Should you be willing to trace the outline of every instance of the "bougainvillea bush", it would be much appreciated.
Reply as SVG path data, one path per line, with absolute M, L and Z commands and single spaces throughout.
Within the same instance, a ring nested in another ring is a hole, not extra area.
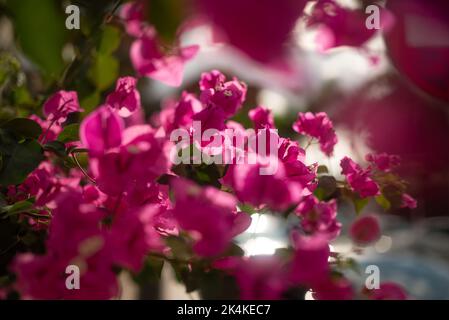
M 174 45 L 171 51 L 164 50 L 156 27 L 148 23 L 144 15 L 146 2 L 127 3 L 119 8 L 120 0 L 101 23 L 103 33 L 88 71 L 84 73 L 83 56 L 63 70 L 63 78 L 42 95 L 36 109 L 21 109 L 2 122 L 0 130 L 1 250 L 0 297 L 5 298 L 40 299 L 112 299 L 120 296 L 119 275 L 126 270 L 140 286 L 159 279 L 163 264 L 170 265 L 187 292 L 197 291 L 202 298 L 281 299 L 304 299 L 305 292 L 310 291 L 315 299 L 406 299 L 406 291 L 398 284 L 384 281 L 379 288 L 370 290 L 351 281 L 345 274 L 357 266 L 353 259 L 333 250 L 329 244 L 341 235 L 342 226 L 338 219 L 342 204 L 350 204 L 355 208 L 348 234 L 357 252 L 377 241 L 381 234 L 378 218 L 363 210 L 369 201 L 376 201 L 386 209 L 416 206 L 416 201 L 407 192 L 407 183 L 394 171 L 401 161 L 396 155 L 367 154 L 365 163 L 357 163 L 349 157 L 340 158 L 341 176 L 333 177 L 325 164 L 310 162 L 307 155 L 310 144 L 317 144 L 324 155 L 331 156 L 338 141 L 331 119 L 325 112 L 299 112 L 287 135 L 280 135 L 269 106 L 251 106 L 248 115 L 252 125 L 246 128 L 237 119 L 246 100 L 248 85 L 215 69 L 202 73 L 193 89 L 179 94 L 159 111 L 145 119 L 137 83 L 143 76 L 175 86 L 182 84 L 183 67 L 200 49 L 195 45 L 188 46 Z M 275 215 L 296 222 L 289 232 L 289 242 L 272 255 L 247 256 L 234 238 L 248 230 L 255 213 Z M 108 78 L 109 58 L 116 46 L 114 32 L 127 32 L 129 39 L 129 56 L 133 71 L 116 74 L 111 84 Z M 262 63 L 278 53 L 274 42 L 273 52 L 257 53 L 258 39 L 252 47 L 232 31 L 229 42 Z M 31 99 L 19 84 L 9 91 L 8 103 L 24 104 Z M 70 82 L 87 76 L 96 83 L 98 90 L 90 96 Z M 79 288 L 67 288 L 69 266 L 75 266 L 80 270 Z M 279 22 L 279 33 L 287 35 L 299 14 Z M 21 67 L 18 60 L 5 56 L 2 61 L 17 76 Z M 214 14 L 220 17 L 220 1 L 214 6 L 206 1 L 198 1 Z M 218 17 L 226 29 L 230 25 Z M 304 3 L 297 0 L 301 13 Z M 268 173 L 263 170 L 275 163 Z M 50 75 L 45 81 L 53 83 Z

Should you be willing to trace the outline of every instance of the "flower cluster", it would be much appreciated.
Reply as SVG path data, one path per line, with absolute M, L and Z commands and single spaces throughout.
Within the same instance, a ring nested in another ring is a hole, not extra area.
M 400 206 L 415 207 L 415 202 L 405 191 L 405 184 L 393 172 L 400 159 L 385 154 L 368 156 L 369 167 L 365 169 L 346 156 L 340 162 L 347 181 L 336 181 L 341 192 L 323 193 L 323 180 L 333 178 L 328 174 L 323 174 L 316 163 L 306 164 L 306 151 L 297 141 L 278 136 L 273 116 L 269 109 L 259 106 L 248 111 L 256 133 L 273 135 L 278 153 L 267 153 L 254 163 L 236 161 L 231 164 L 184 163 L 175 165 L 169 161 L 174 146 L 169 134 L 176 129 L 185 128 L 191 136 L 195 135 L 194 121 L 200 121 L 202 130 L 216 129 L 221 137 L 226 137 L 226 129 L 234 129 L 244 142 L 233 154 L 237 157 L 248 158 L 257 151 L 249 146 L 249 140 L 240 124 L 230 120 L 241 108 L 245 101 L 246 85 L 237 79 L 227 80 L 221 72 L 214 70 L 201 75 L 199 99 L 194 93 L 183 92 L 179 100 L 169 104 L 152 119 L 152 124 L 131 124 L 124 120 L 142 108 L 134 77 L 119 78 L 114 91 L 108 94 L 104 102 L 82 120 L 79 127 L 79 137 L 62 142 L 59 137 L 73 125 L 64 122 L 70 113 L 81 111 L 75 92 L 58 91 L 44 103 L 44 119 L 31 117 L 43 130 L 40 140 L 46 151 L 46 159 L 21 184 L 8 186 L 7 201 L 12 205 L 19 203 L 29 205 L 15 214 L 34 232 L 44 232 L 44 252 L 18 253 L 9 267 L 18 279 L 9 289 L 16 290 L 25 298 L 102 299 L 115 297 L 118 293 L 117 270 L 126 269 L 136 274 L 142 271 L 148 258 L 165 260 L 186 275 L 200 270 L 205 275 L 215 270 L 233 278 L 239 289 L 240 297 L 246 299 L 281 299 L 293 288 L 311 289 L 316 299 L 346 299 L 362 297 L 377 299 L 404 298 L 403 289 L 387 282 L 375 291 L 357 290 L 339 269 L 343 258 L 331 250 L 329 244 L 341 233 L 341 224 L 338 220 L 339 193 L 355 199 L 383 196 L 388 201 L 387 187 L 393 184 L 402 200 Z M 250 226 L 252 213 L 269 212 L 285 217 L 293 215 L 299 220 L 282 255 L 255 257 L 243 257 L 240 250 L 229 250 L 237 245 L 234 238 Z M 318 141 L 324 154 L 331 155 L 337 139 L 331 120 L 323 113 L 300 113 L 292 127 L 295 132 Z M 356 246 L 366 246 L 377 240 L 381 233 L 376 216 L 366 215 L 356 220 L 349 230 Z M 68 290 L 65 283 L 66 267 L 74 264 L 80 268 L 80 290 Z M 141 27 L 139 11 L 128 7 L 128 29 L 134 33 Z M 267 165 L 267 157 L 274 157 L 278 165 L 273 174 L 261 175 L 259 169 Z M 187 148 L 198 148 L 204 153 L 208 143 L 196 145 L 192 142 Z M 230 148 L 238 148 L 232 142 Z

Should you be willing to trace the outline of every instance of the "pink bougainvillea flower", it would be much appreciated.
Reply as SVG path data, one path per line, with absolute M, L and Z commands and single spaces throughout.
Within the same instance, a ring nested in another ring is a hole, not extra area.
M 167 148 L 169 145 L 161 139 L 155 136 L 155 130 L 147 125 L 128 127 L 123 133 L 122 140 L 122 144 L 118 150 L 107 153 L 99 158 L 97 183 L 101 191 L 109 195 L 118 195 L 127 190 L 133 190 L 137 184 L 146 184 L 153 181 L 162 174 L 167 172 L 169 167 L 168 152 Z
M 114 220 L 111 228 L 111 232 L 109 236 L 110 245 L 114 248 L 114 260 L 115 262 L 136 272 L 140 271 L 143 265 L 144 260 L 147 254 L 151 251 L 161 251 L 164 247 L 159 234 L 154 227 L 155 217 L 160 213 L 161 207 L 156 205 L 147 205 L 119 213 Z
M 282 59 L 285 55 L 286 48 L 285 44 L 289 39 L 298 19 L 303 12 L 304 7 L 307 1 L 303 0 L 289 1 L 291 0 L 279 0 L 275 3 L 269 0 L 247 0 L 243 1 L 235 0 L 217 0 L 213 1 L 203 0 L 197 0 L 200 10 L 213 24 L 218 29 L 218 33 L 224 34 L 225 40 L 230 44 L 236 47 L 249 56 L 254 59 L 264 63 Z M 255 23 L 256 20 L 261 23 Z
M 213 105 L 210 105 L 198 113 L 192 116 L 192 120 L 201 122 L 201 134 L 208 129 L 215 129 L 221 131 L 226 129 L 225 121 L 227 117 L 225 113 L 221 107 Z
M 360 47 L 378 32 L 376 29 L 369 29 L 366 27 L 367 15 L 364 10 L 358 9 L 351 9 L 343 7 L 336 0 L 319 0 L 314 5 L 311 13 L 307 18 L 307 27 L 318 27 L 317 39 L 320 45 L 320 49 L 325 50 L 341 46 L 347 46 Z M 393 25 L 393 18 L 390 12 L 382 8 L 380 11 L 380 28 L 386 30 Z
M 213 256 L 219 254 L 225 250 L 236 233 L 244 231 L 249 226 L 251 218 L 245 213 L 241 212 L 235 212 L 237 203 L 236 199 L 230 194 L 218 190 L 212 187 L 201 187 L 191 182 L 181 179 L 175 179 L 172 184 L 176 202 L 173 210 L 173 214 L 181 229 L 183 229 L 198 234 L 197 240 L 193 247 L 194 251 L 199 255 L 204 256 Z
M 376 196 L 380 194 L 379 186 L 371 177 L 369 170 L 364 170 L 356 163 L 348 157 L 345 157 L 341 160 L 340 165 L 342 169 L 342 174 L 345 175 L 348 182 L 352 190 L 358 193 L 360 197 L 364 198 L 372 196 Z
M 138 109 L 141 108 L 140 94 L 136 88 L 137 80 L 136 78 L 127 76 L 118 79 L 116 85 L 115 91 L 109 94 L 106 99 L 106 103 L 110 105 L 113 108 L 118 110 L 120 116 L 124 117 L 128 117 Z
M 73 189 L 60 194 L 57 200 L 57 207 L 52 211 L 53 216 L 49 230 L 49 234 L 46 244 L 46 254 L 42 256 L 27 254 L 17 256 L 13 268 L 18 276 L 18 288 L 24 297 L 39 299 L 109 299 L 117 294 L 117 284 L 109 249 L 105 244 L 105 232 L 99 229 L 99 222 L 104 217 L 104 213 L 91 204 L 85 203 L 80 193 Z M 66 290 L 65 281 L 67 276 L 66 267 L 71 264 L 77 265 L 80 269 L 80 281 L 81 285 L 79 290 Z
M 261 106 L 259 106 L 255 108 L 250 110 L 248 114 L 250 119 L 253 123 L 253 125 L 256 130 L 263 129 L 273 129 L 275 128 L 274 119 L 272 114 L 270 110 Z
M 350 300 L 354 298 L 354 290 L 350 281 L 344 277 L 340 276 L 333 277 L 329 276 L 323 279 L 317 284 L 312 287 L 313 293 L 313 297 L 317 300 Z
M 367 154 L 365 158 L 369 162 L 376 168 L 381 171 L 388 172 L 389 172 L 394 168 L 400 164 L 400 157 L 395 155 L 390 155 L 386 153 L 383 153 L 379 154 Z
M 138 0 L 136 1 L 132 1 L 124 4 L 120 11 L 120 17 L 123 19 L 127 33 L 132 36 L 139 37 L 142 31 L 142 26 L 145 20 L 145 14 L 147 7 L 147 1 Z
M 235 277 L 239 287 L 240 299 L 245 300 L 276 300 L 282 298 L 282 294 L 287 288 L 288 284 L 284 265 L 279 257 L 275 256 L 267 256 L 261 255 L 247 258 L 233 257 L 229 257 L 219 260 L 214 263 L 214 267 L 221 269 Z
M 230 81 L 226 81 L 226 77 L 216 70 L 202 74 L 199 84 L 200 88 L 205 88 L 201 90 L 200 101 L 207 106 L 212 106 L 219 107 L 224 113 L 227 118 L 233 116 L 239 109 L 245 100 L 247 88 L 245 84 L 241 82 L 236 78 Z
M 57 172 L 56 168 L 48 162 L 42 162 L 37 169 L 32 172 L 18 188 L 18 191 L 22 194 L 29 196 L 35 197 L 35 205 L 39 207 L 41 206 L 48 205 L 57 197 L 63 186 L 56 176 Z
M 311 188 L 313 187 L 311 183 L 315 180 L 316 176 L 316 171 L 315 166 L 308 166 L 304 163 L 305 159 L 305 151 L 301 148 L 297 142 L 289 139 L 283 138 L 279 138 L 279 144 L 278 155 L 280 160 L 285 166 L 286 175 L 288 179 L 300 183 L 303 188 Z
M 349 232 L 351 238 L 356 244 L 364 246 L 369 245 L 375 242 L 379 239 L 381 235 L 381 231 L 379 221 L 377 217 L 372 215 L 368 215 L 358 218 L 351 226 Z
M 330 273 L 328 262 L 330 251 L 327 239 L 319 235 L 313 236 L 305 236 L 294 233 L 292 236 L 293 244 L 295 251 L 294 257 L 291 263 L 290 278 L 295 283 L 308 286 L 312 286 L 318 283 L 323 279 L 328 277 L 329 271 Z
M 122 135 L 124 128 L 124 121 L 119 117 L 115 111 L 110 109 L 108 105 L 102 105 L 84 119 L 80 126 L 80 139 L 83 146 L 89 150 L 89 154 L 94 157 L 100 156 L 109 150 L 120 146 L 122 139 Z
M 328 202 L 320 202 L 312 195 L 304 197 L 300 204 L 296 209 L 296 213 L 302 218 L 301 225 L 304 231 L 311 234 L 320 234 L 331 240 L 335 239 L 339 234 L 341 230 L 341 224 L 337 220 L 337 204 L 335 199 Z
M 202 91 L 210 89 L 216 90 L 214 89 L 221 87 L 222 85 L 226 80 L 226 78 L 224 74 L 217 70 L 213 70 L 211 71 L 202 73 L 199 83 L 199 87 Z
M 30 119 L 34 121 L 40 125 L 42 129 L 42 133 L 37 140 L 42 141 L 51 141 L 56 140 L 56 139 L 61 131 L 62 131 L 62 126 L 57 123 L 55 123 L 51 124 L 51 121 L 41 119 L 39 116 L 33 114 L 29 116 L 29 120 Z
M 364 293 L 367 294 L 370 299 L 375 300 L 407 300 L 407 294 L 403 287 L 393 282 L 384 282 L 380 284 L 379 289 L 375 289 L 369 290 L 365 289 Z
M 302 196 L 302 188 L 300 184 L 294 181 L 288 181 L 283 163 L 273 156 L 267 157 L 266 164 L 259 161 L 255 164 L 244 163 L 230 166 L 224 179 L 225 183 L 230 185 L 234 190 L 236 195 L 241 202 L 245 202 L 257 207 L 265 205 L 273 209 L 284 210 L 298 202 Z M 271 174 L 261 174 L 261 171 L 271 166 L 275 161 L 277 164 L 277 169 Z
M 43 106 L 43 112 L 49 121 L 60 123 L 65 121 L 69 113 L 82 111 L 79 104 L 78 99 L 77 93 L 74 91 L 68 91 L 60 90 L 54 94 L 46 100 Z
M 169 133 L 173 130 L 179 128 L 189 128 L 191 125 L 193 120 L 192 118 L 195 114 L 199 113 L 202 109 L 202 105 L 200 101 L 194 95 L 184 91 L 183 92 L 178 102 L 173 101 L 169 101 L 165 103 L 164 107 L 157 117 L 156 121 L 159 125 L 163 127 L 166 132 Z
M 318 113 L 314 114 L 310 112 L 305 113 L 299 113 L 297 121 L 293 124 L 293 128 L 296 132 L 318 139 L 320 146 L 321 150 L 327 155 L 331 155 L 333 151 L 334 147 L 338 140 L 334 130 L 333 125 L 327 115 L 323 112 Z
M 78 299 L 87 300 L 110 299 L 118 295 L 118 287 L 115 274 L 110 265 L 102 262 L 106 261 L 98 258 L 91 258 L 84 262 L 80 259 L 76 260 L 76 257 L 72 260 L 50 253 L 40 256 L 29 253 L 25 253 L 16 256 L 15 260 L 12 267 L 17 275 L 17 288 L 24 299 L 49 299 L 53 300 L 58 299 Z M 77 265 L 80 269 L 80 288 L 77 290 L 67 290 L 65 283 L 67 278 L 66 269 L 68 265 Z
M 401 208 L 407 208 L 414 209 L 417 207 L 417 203 L 416 199 L 415 199 L 408 194 L 404 193 L 403 195 L 402 193 L 402 199 Z
M 184 70 L 184 64 L 195 56 L 199 48 L 199 47 L 195 45 L 179 48 L 174 48 L 175 52 L 170 54 L 164 54 L 161 50 L 160 45 L 157 39 L 155 30 L 151 27 L 146 27 L 139 38 L 135 40 L 131 46 L 130 51 L 131 61 L 138 74 L 160 81 L 170 86 L 178 87 L 181 84 Z

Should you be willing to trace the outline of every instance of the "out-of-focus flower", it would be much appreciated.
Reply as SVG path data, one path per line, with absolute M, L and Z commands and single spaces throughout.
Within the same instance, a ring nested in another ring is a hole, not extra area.
M 168 54 L 164 54 L 157 39 L 156 32 L 152 27 L 146 27 L 139 38 L 134 41 L 130 49 L 130 56 L 132 64 L 139 75 L 146 76 L 164 83 L 170 86 L 178 87 L 181 84 L 184 70 L 184 64 L 195 56 L 199 48 L 198 46 L 194 45 L 186 47 L 177 48 L 173 48 L 173 52 Z
M 300 184 L 294 181 L 288 181 L 283 163 L 273 156 L 269 156 L 266 161 L 268 165 L 277 162 L 277 170 L 271 174 L 261 174 L 261 170 L 268 167 L 260 161 L 255 164 L 250 164 L 246 163 L 234 165 L 230 165 L 227 173 L 225 179 L 232 187 L 235 192 L 238 199 L 242 202 L 248 203 L 258 207 L 262 205 L 266 205 L 273 209 L 284 210 L 293 205 L 298 203 L 302 196 L 302 188 Z
M 282 60 L 286 54 L 286 43 L 289 39 L 298 19 L 303 12 L 304 7 L 307 1 L 299 0 L 294 1 L 286 0 L 279 0 L 275 2 L 268 0 L 247 0 L 243 1 L 235 0 L 217 0 L 213 1 L 203 0 L 197 0 L 200 9 L 207 19 L 211 21 L 219 33 L 224 34 L 224 41 L 236 47 L 255 60 L 265 63 Z
M 297 234 L 293 234 L 293 244 L 295 252 L 291 267 L 290 274 L 291 281 L 295 283 L 307 286 L 313 286 L 319 283 L 323 278 L 327 278 L 330 270 L 329 269 L 328 260 L 330 251 L 327 239 L 320 235 L 310 236 L 304 236 Z
M 367 294 L 370 299 L 375 300 L 407 300 L 407 294 L 405 290 L 400 285 L 393 282 L 384 282 L 380 284 L 379 289 L 364 290 L 364 293 Z
M 380 154 L 367 154 L 365 158 L 369 162 L 376 168 L 379 170 L 386 172 L 390 172 L 392 169 L 400 164 L 400 159 L 398 156 L 394 155 L 390 155 L 386 153 L 382 153 Z
M 334 277 L 330 276 L 323 279 L 319 284 L 315 285 L 312 289 L 314 291 L 313 295 L 315 299 L 320 300 L 350 300 L 354 298 L 354 290 L 350 281 L 344 277 L 340 276 Z
M 401 207 L 403 208 L 407 208 L 414 209 L 417 207 L 417 203 L 416 199 L 415 199 L 408 194 L 404 193 L 403 195 L 402 193 L 402 200 Z
M 214 267 L 221 269 L 235 276 L 240 290 L 240 298 L 244 300 L 276 300 L 282 298 L 282 294 L 287 288 L 288 284 L 284 265 L 279 257 L 275 256 L 255 256 L 247 258 L 230 257 L 219 260 L 214 263 Z
M 151 251 L 161 251 L 164 247 L 159 234 L 155 228 L 155 219 L 162 209 L 159 205 L 146 205 L 117 214 L 113 222 L 109 238 L 110 244 L 114 249 L 113 253 L 115 262 L 132 270 L 138 272 L 142 268 L 145 257 Z
M 225 250 L 233 237 L 242 232 L 249 227 L 251 219 L 246 213 L 236 211 L 237 200 L 230 194 L 218 190 L 212 187 L 207 187 L 203 188 L 191 182 L 180 179 L 176 179 L 172 185 L 176 200 L 175 206 L 172 213 L 182 229 L 195 232 L 198 234 L 197 240 L 193 248 L 198 255 L 205 256 L 213 256 L 218 254 Z
M 356 244 L 360 245 L 365 246 L 373 243 L 379 239 L 381 235 L 381 231 L 378 218 L 372 215 L 367 215 L 359 218 L 351 225 L 349 233 L 352 239 Z
M 348 46 L 359 47 L 369 40 L 372 36 L 376 34 L 377 28 L 370 29 L 365 26 L 367 18 L 366 13 L 361 9 L 351 9 L 343 7 L 334 0 L 319 0 L 313 5 L 312 12 L 307 18 L 307 27 L 318 27 L 318 39 L 321 51 L 336 47 L 343 46 Z M 387 30 L 392 26 L 394 20 L 392 14 L 383 7 L 380 11 L 380 29 Z

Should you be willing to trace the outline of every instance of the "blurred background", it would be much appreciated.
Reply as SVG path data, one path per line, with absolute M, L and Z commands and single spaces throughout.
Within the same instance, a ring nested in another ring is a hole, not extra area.
M 362 265 L 377 264 L 381 270 L 381 281 L 393 279 L 406 286 L 412 297 L 423 299 L 449 299 L 449 2 L 444 0 L 392 0 L 388 1 L 360 0 L 331 1 L 279 0 L 147 0 L 145 8 L 148 20 L 156 29 L 166 53 L 191 44 L 201 46 L 198 54 L 185 63 L 181 87 L 172 87 L 150 78 L 143 78 L 138 82 L 146 113 L 139 119 L 151 120 L 153 114 L 185 90 L 196 92 L 200 74 L 211 69 L 218 69 L 247 83 L 249 89 L 244 108 L 235 119 L 249 126 L 247 111 L 259 105 L 272 109 L 280 134 L 292 136 L 291 125 L 299 111 L 327 112 L 334 123 L 339 139 L 333 157 L 327 158 L 312 147 L 308 149 L 307 162 L 320 161 L 328 166 L 332 174 L 339 175 L 339 161 L 345 154 L 362 163 L 366 151 L 383 152 L 399 155 L 402 159 L 399 172 L 409 184 L 410 192 L 419 202 L 415 210 L 401 209 L 384 215 L 374 203 L 364 210 L 380 214 L 383 226 L 383 236 L 374 247 L 360 255 L 353 254 L 348 239 L 340 238 L 334 245 L 335 250 L 355 255 Z M 47 0 L 0 0 L 0 120 L 35 113 L 39 114 L 43 99 L 58 87 L 76 90 L 86 114 L 101 103 L 119 75 L 135 75 L 129 56 L 129 48 L 135 39 L 124 32 L 119 12 L 125 1 L 101 0 L 77 0 L 69 1 Z M 289 224 L 269 215 L 255 215 L 250 229 L 239 239 L 247 255 L 270 254 L 285 243 Z M 129 275 L 123 274 L 123 298 L 154 298 L 154 288 L 159 287 L 160 298 L 185 298 L 184 289 L 175 282 L 170 269 L 164 268 L 162 286 L 135 288 L 128 283 Z M 80 30 L 68 30 L 65 26 L 65 7 L 71 3 L 80 7 Z M 380 30 L 368 30 L 365 23 L 369 15 L 365 9 L 371 4 L 380 7 Z M 343 222 L 351 217 L 352 208 L 342 208 L 338 218 Z

